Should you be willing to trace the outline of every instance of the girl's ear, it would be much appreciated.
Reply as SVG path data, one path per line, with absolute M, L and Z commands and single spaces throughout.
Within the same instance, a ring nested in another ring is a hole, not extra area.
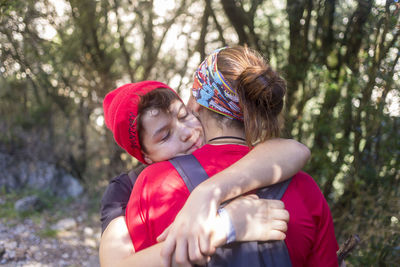
M 143 157 L 146 163 L 150 165 L 150 164 L 154 163 L 148 156 L 148 155 L 142 152 L 144 157 Z

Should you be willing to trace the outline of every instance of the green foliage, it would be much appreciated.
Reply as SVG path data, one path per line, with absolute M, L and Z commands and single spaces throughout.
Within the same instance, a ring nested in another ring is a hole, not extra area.
M 55 238 L 57 235 L 57 230 L 54 230 L 50 228 L 47 228 L 43 229 L 38 232 L 38 236 L 42 238 Z
M 0 204 L 0 218 L 3 218 L 14 219 L 18 217 L 18 213 L 15 211 L 14 206 L 14 202 L 12 201 L 12 197 L 8 197 L 5 199 L 1 199 L 5 202 L 1 203 Z M 2 193 L 2 195 L 5 195 L 5 190 L 4 188 L 0 191 L 4 191 Z
M 2 198 L 3 202 L 0 206 L 0 218 L 6 220 L 30 218 L 34 219 L 41 217 L 43 212 L 52 213 L 56 211 L 55 207 L 55 203 L 59 203 L 61 201 L 49 193 L 37 190 L 25 189 L 21 191 L 12 191 L 8 192 L 2 187 Z M 21 212 L 16 211 L 14 207 L 15 202 L 18 200 L 28 196 L 32 196 L 33 194 L 39 198 L 40 206 L 34 209 Z
M 22 9 L 24 6 L 23 2 L 19 1 L 9 0 L 0 0 L 0 14 L 3 15 L 9 15 L 10 12 L 20 9 Z
M 50 115 L 51 110 L 51 106 L 47 104 L 48 105 L 40 105 L 34 106 L 30 108 L 25 112 L 27 113 L 22 113 L 22 112 L 16 115 L 16 119 L 15 122 L 16 124 L 21 126 L 23 129 L 27 130 L 31 129 L 35 127 L 42 127 L 47 124 L 49 115 Z

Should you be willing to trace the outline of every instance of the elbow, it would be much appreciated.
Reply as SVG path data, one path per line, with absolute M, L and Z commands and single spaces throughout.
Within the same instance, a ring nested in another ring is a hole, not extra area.
M 299 144 L 300 156 L 301 154 L 304 160 L 304 165 L 310 160 L 311 156 L 311 152 L 309 148 L 303 144 L 301 143 L 297 143 Z
M 293 139 L 289 139 L 289 143 L 290 141 L 293 149 L 292 152 L 299 160 L 299 163 L 301 163 L 302 167 L 310 160 L 311 156 L 311 152 L 309 148 L 305 145 Z

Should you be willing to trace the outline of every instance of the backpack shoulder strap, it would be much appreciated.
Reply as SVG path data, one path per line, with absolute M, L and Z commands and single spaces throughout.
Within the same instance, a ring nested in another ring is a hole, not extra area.
M 128 172 L 128 177 L 129 177 L 132 184 L 132 189 L 137 179 L 140 174 L 147 166 L 148 165 L 140 164 L 139 166 L 133 169 Z
M 138 176 L 134 170 L 132 170 L 128 172 L 128 176 L 133 186 L 134 186 L 135 183 L 138 177 Z
M 266 266 L 292 267 L 286 244 L 282 241 L 270 241 L 268 242 L 235 242 L 226 246 L 221 248 L 217 248 L 217 252 L 213 256 L 207 266 L 213 267 L 220 266 L 227 266 L 231 267 L 242 266 L 253 266 L 257 267 Z M 208 178 L 208 176 L 204 169 L 198 161 L 193 155 L 185 155 L 169 160 L 181 176 L 190 192 L 199 184 Z M 280 199 L 283 195 L 290 183 L 291 179 L 259 190 L 257 193 L 260 198 L 276 199 Z
M 169 160 L 170 162 L 175 168 L 184 181 L 189 191 L 192 192 L 194 188 L 198 186 L 198 185 L 209 177 L 197 159 L 191 154 L 189 155 L 180 156 Z
M 290 183 L 292 179 L 293 178 L 291 178 L 287 180 L 270 186 L 262 188 L 257 191 L 257 195 L 261 198 L 268 199 L 276 199 L 280 200 L 284 194 Z

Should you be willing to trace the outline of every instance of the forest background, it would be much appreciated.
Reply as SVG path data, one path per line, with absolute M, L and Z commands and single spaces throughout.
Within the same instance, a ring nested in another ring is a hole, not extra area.
M 160 0 L 146 1 L 124 0 L 44 0 L 8 1 L 2 0 L 0 7 L 0 152 L 26 159 L 33 162 L 44 161 L 54 164 L 78 178 L 98 206 L 99 197 L 110 179 L 138 163 L 117 146 L 104 124 L 102 101 L 106 93 L 124 83 L 152 79 L 168 83 L 187 100 L 195 68 L 205 56 L 216 48 L 227 45 L 246 44 L 262 53 L 287 80 L 286 123 L 283 135 L 297 140 L 307 145 L 312 153 L 312 158 L 305 168 L 317 181 L 331 208 L 339 244 L 352 234 L 358 234 L 363 241 L 347 260 L 351 266 L 393 266 L 400 261 L 400 174 L 399 169 L 400 145 L 399 130 L 400 114 L 400 5 L 398 1 L 336 0 L 252 0 L 201 0 Z

